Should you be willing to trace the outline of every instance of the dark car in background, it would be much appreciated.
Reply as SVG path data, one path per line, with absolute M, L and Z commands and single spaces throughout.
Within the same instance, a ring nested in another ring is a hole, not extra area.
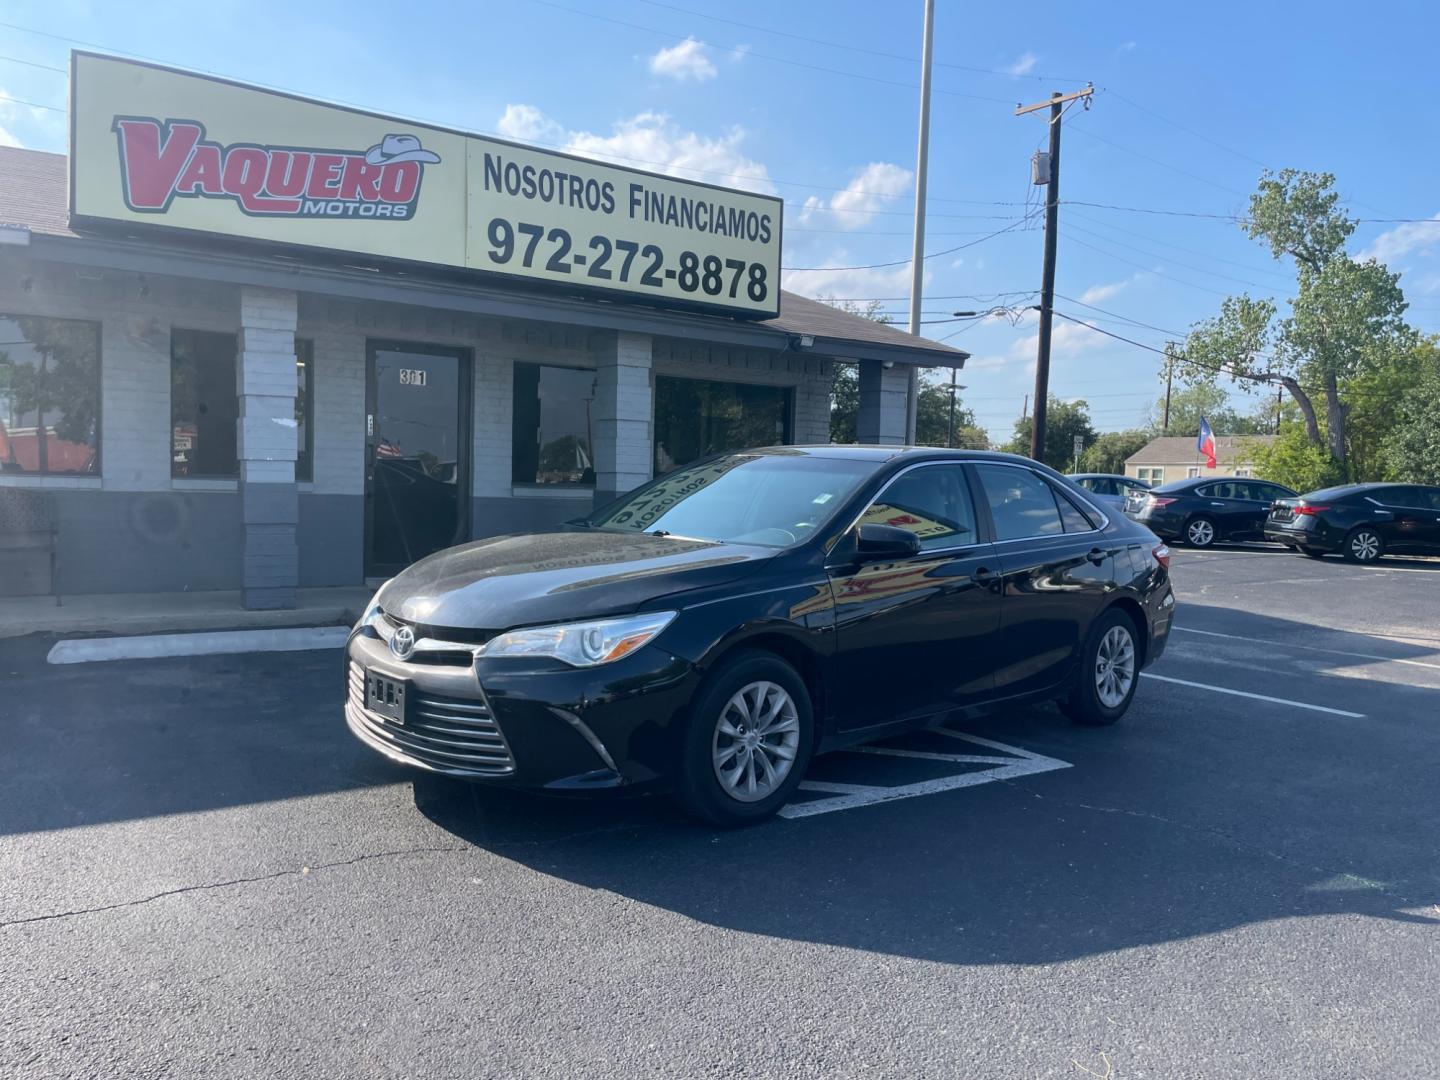
M 1206 548 L 1218 542 L 1262 539 L 1271 506 L 1276 500 L 1295 497 L 1296 493 L 1283 485 L 1247 478 L 1205 477 L 1179 480 L 1153 488 L 1143 496 L 1131 498 L 1126 507 L 1127 516 L 1144 525 L 1157 535 L 1168 540 L 1180 541 L 1198 548 Z
M 1149 483 L 1130 477 L 1117 474 L 1089 473 L 1069 474 L 1069 479 L 1092 494 L 1099 503 L 1108 508 L 1113 508 L 1118 512 L 1123 512 L 1129 498 L 1143 496 L 1150 488 Z
M 1142 668 L 1160 657 L 1174 611 L 1167 548 L 1143 528 L 1105 512 L 1056 472 L 1026 459 L 989 452 L 831 446 L 774 448 L 721 456 L 676 469 L 560 531 L 477 540 L 422 559 L 382 586 L 348 640 L 347 724 L 360 741 L 395 760 L 449 776 L 562 793 L 654 784 L 668 786 L 693 815 L 721 825 L 766 818 L 792 797 L 812 754 L 1012 703 L 1054 699 L 1080 724 L 1112 724 L 1129 708 Z
M 1373 483 L 1339 486 L 1276 501 L 1264 528 L 1265 538 L 1314 557 L 1337 552 L 1355 563 L 1372 563 L 1387 552 L 1432 555 L 1440 555 L 1440 487 L 1418 485 Z

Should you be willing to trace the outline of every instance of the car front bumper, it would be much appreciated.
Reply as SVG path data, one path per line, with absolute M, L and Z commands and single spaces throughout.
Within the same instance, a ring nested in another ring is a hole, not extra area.
M 350 730 L 361 742 L 395 761 L 448 776 L 512 786 L 560 791 L 597 790 L 657 781 L 669 771 L 677 732 L 700 675 L 692 664 L 651 645 L 617 662 L 593 668 L 574 668 L 552 660 L 478 658 L 471 664 L 414 663 L 398 660 L 378 637 L 359 629 L 348 640 L 345 715 Z M 403 723 L 366 708 L 365 672 L 404 682 L 406 693 Z

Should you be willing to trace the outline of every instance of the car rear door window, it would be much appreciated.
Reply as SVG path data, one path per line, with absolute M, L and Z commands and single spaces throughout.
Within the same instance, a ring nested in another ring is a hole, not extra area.
M 886 487 L 860 518 L 861 524 L 882 524 L 905 529 L 917 535 L 922 550 L 935 550 L 972 544 L 976 539 L 974 507 L 962 467 L 957 464 L 937 464 L 918 467 L 902 474 Z
M 1053 492 L 1060 512 L 1065 532 L 1074 533 L 1092 531 L 1098 527 L 1098 523 L 1060 487 L 1052 485 Z
M 1060 534 L 1065 531 L 1054 492 L 1048 483 L 1035 473 L 1023 467 L 981 463 L 976 465 L 991 512 L 997 540 L 1001 541 Z

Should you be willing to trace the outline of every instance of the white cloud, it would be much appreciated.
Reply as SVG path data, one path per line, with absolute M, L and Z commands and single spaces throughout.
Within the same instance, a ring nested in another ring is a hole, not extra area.
M 17 137 L 3 126 L 0 126 L 0 147 L 12 147 L 19 148 L 24 146 Z
M 1018 76 L 1029 74 L 1035 67 L 1039 58 L 1032 52 L 1026 51 L 1016 61 L 1004 68 L 1009 74 Z
M 1134 50 L 1137 46 L 1137 42 L 1133 40 L 1127 40 L 1119 45 L 1114 52 L 1117 56 Z
M 679 128 L 665 114 L 646 112 L 616 123 L 609 135 L 568 129 L 531 105 L 508 105 L 498 125 L 502 134 L 521 139 L 543 139 L 577 155 L 772 195 L 775 188 L 764 165 L 746 156 L 741 149 L 747 133 L 737 125 L 721 136 L 709 136 Z
M 872 162 L 856 173 L 847 186 L 827 199 L 816 196 L 807 197 L 798 219 L 804 224 L 823 217 L 832 220 L 838 228 L 856 229 L 871 221 L 886 204 L 907 194 L 911 188 L 913 174 L 907 169 L 891 163 Z
M 663 48 L 651 57 L 649 65 L 652 74 L 666 76 L 681 81 L 691 80 L 703 81 L 716 77 L 718 70 L 708 56 L 706 47 L 692 37 L 687 37 L 684 41 L 674 46 Z
M 537 107 L 524 104 L 508 104 L 497 125 L 499 132 L 507 137 L 534 142 L 563 143 L 567 137 L 563 127 L 545 116 Z
M 844 269 L 858 261 L 842 253 L 816 264 L 822 267 L 832 263 L 834 268 L 800 272 L 784 272 L 783 285 L 785 289 L 811 297 L 864 298 L 907 296 L 910 289 L 910 267 L 908 261 L 900 266 L 875 269 L 858 270 Z M 906 306 L 902 300 L 887 305 L 899 310 Z
M 1079 300 L 1081 304 L 1097 304 L 1118 294 L 1130 283 L 1130 278 L 1118 282 L 1104 283 L 1091 286 L 1081 293 Z
M 1428 221 L 1402 224 L 1379 234 L 1360 255 L 1360 259 L 1373 258 L 1387 265 L 1414 255 L 1430 255 L 1440 244 L 1440 212 Z

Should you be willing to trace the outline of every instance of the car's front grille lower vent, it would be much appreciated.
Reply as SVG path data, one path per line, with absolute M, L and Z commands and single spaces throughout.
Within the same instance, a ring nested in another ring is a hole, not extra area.
M 368 735 L 405 756 L 441 771 L 503 776 L 514 771 L 515 764 L 509 746 L 486 704 L 482 701 L 422 693 L 412 686 L 403 724 L 365 709 L 364 673 L 353 661 L 349 667 L 349 697 Z

